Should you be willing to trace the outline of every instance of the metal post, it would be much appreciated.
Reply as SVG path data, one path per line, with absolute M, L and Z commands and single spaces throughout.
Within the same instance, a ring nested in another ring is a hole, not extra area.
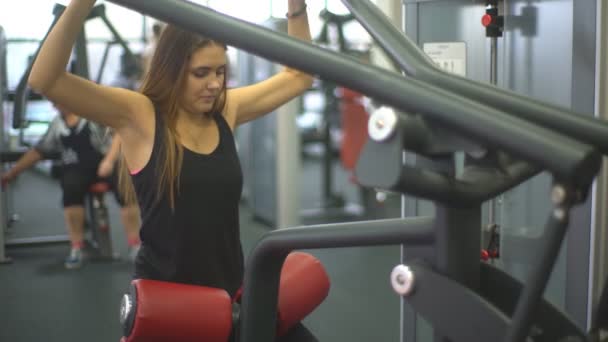
M 497 224 L 497 217 L 498 207 L 503 201 L 503 195 L 501 195 L 496 198 L 491 199 L 488 203 L 488 221 L 486 229 L 492 236 L 499 227 Z M 498 37 L 493 35 L 490 38 L 490 84 L 496 86 L 498 82 L 497 81 L 498 53 Z M 498 11 L 498 16 L 502 15 L 502 9 L 498 5 L 497 1 L 489 1 L 488 5 L 497 9 Z
M 462 209 L 458 209 L 452 208 L 436 203 L 436 219 L 435 232 L 436 236 L 435 253 L 435 266 L 437 271 L 474 290 L 478 290 L 480 281 L 479 252 L 479 248 L 481 241 L 481 233 L 479 228 L 481 225 L 481 206 L 477 205 L 470 208 Z M 446 338 L 436 331 L 435 334 L 435 341 L 447 341 Z
M 6 79 L 6 39 L 3 28 L 0 25 L 0 113 L 2 118 L 4 118 L 5 113 L 3 112 L 6 87 L 7 82 Z M 7 227 L 8 220 L 7 215 L 7 208 L 6 204 L 7 196 L 5 189 L 2 189 L 0 195 L 0 264 L 10 262 L 10 258 L 6 257 L 5 250 L 5 244 L 4 237 Z M 6 140 L 5 133 L 4 120 L 0 120 L 0 148 L 4 149 L 8 144 Z M 2 166 L 0 164 L 0 174 L 4 171 Z
M 591 270 L 587 308 L 587 328 L 591 328 L 591 323 L 599 318 L 593 308 L 601 294 L 602 288 L 608 286 L 608 220 L 605 209 L 608 202 L 608 163 L 605 161 L 596 183 L 592 213 L 593 221 L 590 239 L 591 252 L 590 259 Z M 601 0 L 597 1 L 597 16 L 596 23 L 597 27 L 596 40 L 596 106 L 595 113 L 604 120 L 608 119 L 608 20 L 601 18 L 608 18 L 608 4 Z
M 2 190 L 2 194 L 0 194 L 0 264 L 4 264 L 12 262 L 10 258 L 6 256 L 5 243 L 5 233 L 7 229 L 7 224 L 8 222 L 6 208 L 5 204 L 6 200 L 6 194 L 5 190 Z
M 542 238 L 543 245 L 539 252 L 538 258 L 532 261 L 532 265 L 519 298 L 512 317 L 512 324 L 508 331 L 504 340 L 506 342 L 517 342 L 525 340 L 529 330 L 533 323 L 533 318 L 548 281 L 567 232 L 574 192 L 561 184 L 557 184 L 552 188 L 551 199 L 554 204 L 553 208 L 547 220 Z
M 291 227 L 299 225 L 299 207 L 300 189 L 298 182 L 300 178 L 301 167 L 300 146 L 300 140 L 297 130 L 295 118 L 300 107 L 299 103 L 299 99 L 295 99 L 277 109 L 276 122 L 276 132 L 277 136 L 276 153 L 277 194 L 276 201 L 276 227 L 279 228 Z
M 76 57 L 76 70 L 72 71 L 76 74 L 86 79 L 90 79 L 89 74 L 88 56 L 87 51 L 86 35 L 84 27 L 83 27 L 77 38 L 75 45 L 74 50 Z
M 494 85 L 497 85 L 497 37 L 492 37 L 490 40 L 491 45 L 490 46 L 490 83 Z

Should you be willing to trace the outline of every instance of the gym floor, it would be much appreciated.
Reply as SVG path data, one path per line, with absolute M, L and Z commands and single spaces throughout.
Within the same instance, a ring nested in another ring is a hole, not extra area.
M 127 289 L 131 278 L 132 264 L 125 259 L 127 251 L 126 243 L 118 217 L 118 210 L 112 199 L 107 197 L 112 219 L 111 224 L 114 247 L 124 258 L 111 262 L 88 262 L 79 270 L 65 270 L 62 263 L 70 248 L 67 243 L 42 246 L 17 247 L 9 248 L 6 253 L 14 260 L 11 264 L 0 265 L 0 341 L 22 342 L 37 341 L 80 341 L 99 342 L 118 341 L 121 336 L 118 314 L 120 298 Z M 399 246 L 352 248 L 307 251 L 318 257 L 324 264 L 331 279 L 331 289 L 327 300 L 304 322 L 320 341 L 399 341 L 399 298 L 393 293 L 389 283 L 390 270 L 399 260 Z M 39 234 L 52 235 L 65 233 L 61 211 L 59 186 L 39 171 L 28 171 L 14 185 L 15 210 L 21 218 L 10 230 L 7 237 L 23 237 Z M 241 212 L 242 239 L 245 255 L 249 254 L 258 239 L 271 228 L 254 221 L 247 207 L 243 206 Z M 303 197 L 314 198 L 310 193 Z

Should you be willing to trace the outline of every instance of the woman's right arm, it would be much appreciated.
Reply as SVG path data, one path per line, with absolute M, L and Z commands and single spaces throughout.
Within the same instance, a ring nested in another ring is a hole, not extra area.
M 59 103 L 74 113 L 92 120 L 114 128 L 118 131 L 142 129 L 149 132 L 154 127 L 149 122 L 154 109 L 149 99 L 142 94 L 125 89 L 103 86 L 67 72 L 66 67 L 69 60 L 74 43 L 83 26 L 85 20 L 96 0 L 72 0 L 63 13 L 45 40 L 33 65 L 29 78 L 29 84 L 31 88 L 47 97 L 53 102 Z

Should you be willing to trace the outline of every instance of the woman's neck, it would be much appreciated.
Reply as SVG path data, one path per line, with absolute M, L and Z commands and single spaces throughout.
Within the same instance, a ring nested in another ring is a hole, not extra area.
M 191 113 L 181 110 L 178 115 L 178 121 L 177 119 L 178 126 L 188 126 L 205 127 L 212 123 L 213 119 L 211 115 L 198 113 L 196 114 Z

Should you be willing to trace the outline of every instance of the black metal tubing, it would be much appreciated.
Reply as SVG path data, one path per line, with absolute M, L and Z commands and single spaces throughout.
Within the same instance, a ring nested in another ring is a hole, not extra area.
M 487 263 L 481 263 L 480 274 L 480 288 L 478 293 L 500 310 L 506 315 L 510 316 L 513 314 L 517 300 L 522 291 L 523 286 L 521 282 L 499 268 Z M 541 298 L 536 315 L 534 317 L 534 324 L 543 332 L 533 337 L 535 342 L 552 342 L 559 341 L 568 336 L 574 336 L 581 342 L 588 341 L 586 331 L 573 322 L 564 312 L 543 298 Z
M 458 207 L 464 206 L 468 208 L 470 198 L 460 197 L 466 194 L 463 190 L 473 185 L 467 183 L 459 182 L 452 177 L 441 173 L 416 167 L 406 166 L 402 166 L 401 173 L 399 181 L 391 190 L 426 199 L 434 200 L 441 203 Z
M 386 52 L 389 57 L 409 75 L 419 80 L 424 81 L 493 107 L 505 110 L 509 113 L 518 117 L 555 130 L 561 133 L 597 147 L 604 154 L 608 154 L 608 123 L 590 116 L 577 113 L 552 105 L 488 84 L 475 81 L 449 74 L 436 67 L 432 62 L 409 38 L 396 28 L 384 14 L 372 3 L 368 0 L 341 0 Z
M 431 140 L 432 135 L 431 131 L 427 126 L 424 121 L 417 117 L 410 116 L 404 119 L 401 129 L 403 133 L 403 148 L 423 155 L 432 156 L 434 148 L 432 138 Z
M 98 71 L 96 79 L 96 83 L 101 83 L 102 76 L 104 71 L 109 53 L 110 50 L 113 44 L 113 42 L 107 42 L 104 51 L 100 64 L 100 67 Z
M 398 120 L 400 127 L 399 129 L 403 132 L 403 148 L 405 149 L 430 158 L 447 156 L 453 153 L 478 147 L 473 143 L 468 141 L 464 144 L 464 139 L 452 134 L 451 130 L 437 126 L 429 127 L 426 121 L 418 115 L 410 115 L 397 112 Z M 445 139 L 445 135 L 452 135 L 451 139 Z
M 125 40 L 123 39 L 115 28 L 109 20 L 106 15 L 105 4 L 101 4 L 94 7 L 88 15 L 86 20 L 97 18 L 101 19 L 110 31 L 114 39 L 111 43 L 114 44 L 119 44 L 123 49 L 128 58 L 134 61 L 137 60 L 135 56 L 132 52 Z M 61 15 L 65 9 L 65 6 L 58 4 L 56 4 L 52 13 L 57 17 Z M 98 81 L 99 83 L 101 72 L 99 72 Z M 106 63 L 102 62 L 102 69 L 105 64 Z
M 13 129 L 18 129 L 23 128 L 23 123 L 28 100 L 30 97 L 28 84 L 28 80 L 33 64 L 36 59 L 40 49 L 43 43 L 65 9 L 65 6 L 60 4 L 55 4 L 52 11 L 54 18 L 50 26 L 37 49 L 33 57 L 31 62 L 27 67 L 18 84 L 15 90 L 14 101 L 12 125 Z M 89 17 L 95 15 L 93 10 Z
M 41 46 L 65 9 L 65 5 L 55 4 L 53 11 L 54 19 L 44 37 L 40 42 L 40 44 L 31 62 L 22 76 L 16 88 L 14 99 L 13 119 L 12 125 L 13 129 L 18 129 L 22 128 L 26 108 L 26 104 L 29 97 L 28 79 L 34 62 L 36 59 Z M 125 41 L 122 38 L 111 23 L 110 23 L 105 14 L 105 4 L 95 6 L 87 17 L 87 20 L 100 17 L 111 32 L 114 37 L 114 41 L 120 45 L 128 56 L 128 58 L 135 60 L 135 57 Z
M 469 288 L 457 282 L 430 269 L 426 266 L 415 262 L 409 266 L 415 277 L 415 287 L 412 294 L 403 298 L 423 317 L 429 322 L 438 323 L 432 326 L 450 341 L 499 341 L 504 335 L 510 322 L 508 316 L 498 310 L 488 301 Z
M 462 176 L 458 181 L 467 184 L 473 184 L 462 188 L 459 196 L 468 200 L 472 203 L 480 203 L 488 200 L 526 181 L 541 172 L 541 168 L 523 161 L 513 161 L 501 169 L 495 169 L 477 168 L 470 164 L 466 166 Z
M 563 206 L 555 206 L 549 215 L 543 234 L 544 246 L 540 249 L 540 254 L 538 258 L 534 260 L 521 294 L 518 299 L 512 319 L 512 323 L 507 332 L 503 341 L 508 342 L 517 342 L 524 341 L 533 322 L 534 316 L 541 300 L 547 283 L 552 271 L 567 231 L 571 206 L 567 204 Z
M 451 205 L 455 207 L 465 207 L 480 203 L 520 184 L 540 172 L 542 168 L 520 160 L 511 160 L 503 162 L 498 167 L 495 163 L 488 163 L 484 161 L 475 161 L 483 165 L 475 165 L 469 161 L 462 175 L 457 179 L 452 175 L 448 175 L 420 166 L 404 166 L 401 161 L 402 147 L 407 148 L 423 155 L 429 155 L 434 150 L 432 133 L 414 118 L 398 114 L 399 119 L 395 133 L 389 140 L 382 142 L 368 140 L 364 147 L 356 166 L 356 175 L 359 183 L 364 186 L 397 191 Z M 438 154 L 430 156 L 436 161 L 442 155 Z M 580 193 L 586 193 L 584 188 Z
M 39 52 L 40 48 L 53 27 L 56 23 L 60 16 L 55 16 L 52 23 L 49 28 L 35 53 L 31 63 L 28 66 L 21 78 L 16 88 L 15 92 L 14 101 L 13 116 L 12 125 L 13 129 L 18 129 L 22 128 L 26 108 L 26 104 L 28 99 L 29 88 L 27 82 L 32 69 L 33 63 L 37 56 Z
M 541 169 L 528 163 L 519 161 L 513 163 L 501 172 L 494 169 L 465 170 L 465 176 L 470 179 L 455 179 L 450 176 L 424 169 L 403 165 L 400 180 L 391 190 L 393 190 L 427 199 L 434 200 L 453 207 L 468 207 L 474 204 L 478 204 L 494 197 L 520 184 L 539 173 Z
M 391 245 L 398 245 L 404 243 L 409 245 L 430 246 L 435 241 L 434 218 L 430 217 L 416 217 L 416 218 L 369 221 L 335 224 L 308 226 L 273 231 L 265 235 L 255 248 L 250 256 L 245 272 L 242 303 L 240 341 L 274 341 L 276 321 L 278 288 L 280 276 L 280 270 L 285 259 L 289 252 L 297 249 L 328 248 L 362 246 Z
M 111 32 L 113 36 L 114 40 L 113 43 L 115 43 L 119 44 L 122 48 L 127 57 L 135 62 L 136 58 L 127 44 L 109 20 L 105 14 L 105 7 L 102 7 L 104 11 L 100 17 L 104 23 Z M 101 6 L 103 5 L 98 5 Z
M 230 17 L 193 3 L 179 0 L 109 0 L 115 3 L 177 25 L 255 54 L 347 86 L 407 112 L 419 113 L 492 147 L 501 149 L 553 171 L 560 177 L 568 180 L 583 179 L 585 183 L 590 183 L 599 166 L 600 158 L 592 148 L 562 135 L 428 84 L 412 79 L 404 80 L 402 76 L 382 69 L 361 63 L 353 58 L 309 44 L 263 27 Z

